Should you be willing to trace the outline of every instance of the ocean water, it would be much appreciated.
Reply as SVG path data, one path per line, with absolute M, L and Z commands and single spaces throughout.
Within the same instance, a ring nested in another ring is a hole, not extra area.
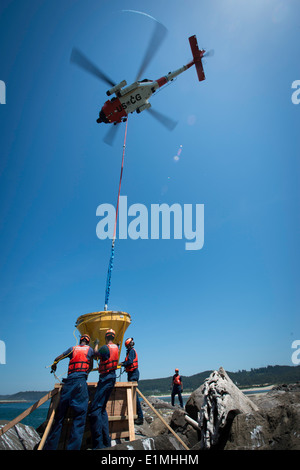
M 21 403 L 0 403 L 0 421 L 3 420 L 10 421 L 18 416 L 28 408 L 36 402 L 23 402 Z M 28 416 L 21 421 L 22 424 L 31 426 L 35 428 L 39 427 L 46 419 L 50 403 L 50 401 L 48 401 L 35 410 Z

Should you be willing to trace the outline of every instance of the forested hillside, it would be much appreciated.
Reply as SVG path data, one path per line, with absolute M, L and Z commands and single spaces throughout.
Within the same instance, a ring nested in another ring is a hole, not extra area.
M 235 384 L 241 388 L 266 385 L 267 384 L 273 384 L 294 383 L 300 380 L 300 366 L 282 366 L 277 365 L 248 370 L 240 370 L 236 372 L 226 371 Z M 140 380 L 138 386 L 141 392 L 147 395 L 166 395 L 170 394 L 170 390 L 172 378 L 172 377 L 143 380 Z M 191 392 L 203 384 L 204 380 L 209 376 L 212 371 L 208 370 L 191 376 L 182 376 L 185 394 Z M 48 391 L 22 391 L 12 395 L 0 395 L 0 400 L 19 400 L 36 401 L 40 398 L 48 393 Z
M 300 366 L 282 366 L 277 365 L 273 366 L 269 366 L 256 369 L 251 369 L 250 371 L 242 370 L 235 372 L 226 371 L 236 385 L 241 388 L 245 387 L 260 386 L 267 384 L 273 384 L 292 383 L 300 381 Z M 144 380 L 139 380 L 139 388 L 145 395 L 156 394 L 169 394 L 172 378 L 173 377 Z M 182 376 L 182 380 L 184 385 L 184 392 L 190 392 L 199 387 L 210 374 L 213 371 L 209 370 L 190 376 Z

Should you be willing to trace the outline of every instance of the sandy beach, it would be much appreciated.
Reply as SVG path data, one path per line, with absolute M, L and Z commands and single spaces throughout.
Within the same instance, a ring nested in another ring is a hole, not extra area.
M 269 384 L 271 385 L 268 385 L 260 387 L 253 387 L 251 388 L 239 389 L 243 392 L 247 392 L 247 394 L 252 394 L 266 392 L 274 387 L 274 384 Z

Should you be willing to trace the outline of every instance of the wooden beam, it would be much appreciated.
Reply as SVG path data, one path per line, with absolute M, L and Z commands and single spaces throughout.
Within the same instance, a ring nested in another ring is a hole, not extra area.
M 187 446 L 175 432 L 167 423 L 160 414 L 151 404 L 139 390 L 137 387 L 136 390 L 141 397 L 148 405 L 152 410 L 159 418 L 168 429 L 175 437 L 181 444 L 186 450 L 190 450 Z
M 129 420 L 128 415 L 117 415 L 119 416 L 115 415 L 117 416 L 110 416 L 108 417 L 109 421 L 109 422 L 120 421 Z M 133 415 L 133 417 L 135 420 L 138 416 L 137 415 Z
M 136 382 L 116 382 L 114 386 L 114 388 L 120 388 L 124 389 L 125 388 L 130 388 L 135 387 L 139 384 Z M 94 387 L 96 388 L 98 384 L 98 382 L 89 382 L 87 383 L 88 387 Z
M 132 396 L 132 392 L 131 388 L 127 388 L 127 403 L 128 415 L 129 435 L 129 440 L 135 440 L 135 435 L 134 424 L 133 413 Z
M 57 393 L 54 397 L 51 404 L 52 404 L 52 408 L 49 420 L 48 421 L 47 425 L 41 440 L 37 449 L 38 450 L 42 450 L 44 446 L 46 440 L 51 429 L 52 425 L 55 415 L 56 410 L 60 400 L 60 393 Z
M 0 437 L 15 425 L 17 424 L 30 414 L 36 409 L 43 404 L 48 400 L 57 394 L 60 390 L 60 386 L 56 386 L 55 388 L 35 403 L 32 405 L 22 413 L 15 418 L 0 429 Z

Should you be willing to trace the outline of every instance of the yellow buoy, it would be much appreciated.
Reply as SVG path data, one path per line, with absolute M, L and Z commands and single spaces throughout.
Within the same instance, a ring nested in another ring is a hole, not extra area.
M 75 325 L 81 335 L 88 334 L 91 339 L 91 347 L 97 338 L 99 341 L 99 348 L 105 344 L 105 334 L 108 329 L 113 329 L 116 335 L 115 336 L 114 343 L 119 345 L 119 360 L 120 358 L 121 349 L 125 332 L 130 324 L 132 319 L 128 313 L 119 311 L 100 311 L 86 314 L 79 316 Z

